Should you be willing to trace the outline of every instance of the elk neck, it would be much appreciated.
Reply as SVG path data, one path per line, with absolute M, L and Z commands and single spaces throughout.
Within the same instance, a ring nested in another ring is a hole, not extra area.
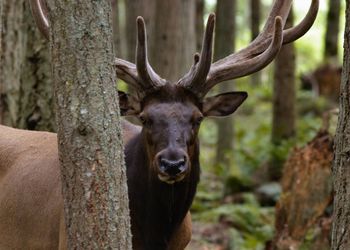
M 188 176 L 180 182 L 170 185 L 159 180 L 156 173 L 152 169 L 152 159 L 149 159 L 147 152 L 147 146 L 143 137 L 142 131 L 132 139 L 125 146 L 125 157 L 127 169 L 128 187 L 131 216 L 132 220 L 131 222 L 133 235 L 142 235 L 144 239 L 136 239 L 148 247 L 146 249 L 166 249 L 167 244 L 171 236 L 183 220 L 191 205 L 195 194 L 197 185 L 199 181 L 200 170 L 199 159 L 199 145 L 197 140 L 193 149 L 193 153 L 191 159 L 191 170 Z M 143 232 L 143 235 L 136 233 L 137 232 Z

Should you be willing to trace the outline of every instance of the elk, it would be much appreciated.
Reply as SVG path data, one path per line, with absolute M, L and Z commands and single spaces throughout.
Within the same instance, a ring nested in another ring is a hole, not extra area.
M 143 126 L 138 126 L 122 121 L 125 150 L 133 241 L 133 249 L 184 249 L 191 239 L 191 223 L 189 209 L 194 198 L 200 173 L 198 131 L 203 117 L 214 116 L 218 117 L 232 114 L 247 97 L 247 92 L 232 92 L 206 97 L 209 91 L 220 82 L 249 75 L 267 66 L 275 57 L 283 44 L 292 42 L 304 35 L 311 27 L 316 17 L 318 9 L 318 0 L 312 0 L 310 8 L 305 18 L 295 27 L 284 30 L 284 25 L 292 4 L 292 0 L 275 0 L 262 33 L 244 49 L 212 64 L 212 47 L 215 22 L 215 14 L 209 15 L 203 41 L 201 53 L 194 56 L 194 62 L 188 73 L 176 83 L 171 83 L 163 79 L 153 70 L 148 61 L 145 23 L 141 16 L 137 18 L 137 37 L 136 64 L 115 58 L 116 75 L 136 90 L 136 94 L 132 96 L 119 91 L 120 108 L 122 115 L 130 115 L 138 117 Z M 58 156 L 56 135 L 52 133 L 24 131 L 0 126 L 0 249 L 66 249 L 65 227 Z M 49 37 L 49 21 L 43 0 L 31 0 L 32 11 L 38 27 L 47 38 Z

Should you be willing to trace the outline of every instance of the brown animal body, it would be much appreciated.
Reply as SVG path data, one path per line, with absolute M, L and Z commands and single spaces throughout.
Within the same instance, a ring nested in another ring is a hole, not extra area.
M 65 230 L 63 218 L 63 201 L 61 191 L 60 173 L 57 146 L 57 136 L 53 133 L 26 131 L 0 126 L 0 240 L 0 249 L 66 249 L 65 238 Z M 191 237 L 191 223 L 189 213 L 185 220 L 173 220 L 176 225 L 162 240 L 162 233 L 156 232 L 151 228 L 155 222 L 160 226 L 167 225 L 169 228 L 168 220 L 172 215 L 162 211 L 150 211 L 147 207 L 158 207 L 142 197 L 156 192 L 155 188 L 135 190 L 136 186 L 128 189 L 136 194 L 130 195 L 131 211 L 143 210 L 147 214 L 144 218 L 155 219 L 144 224 L 142 218 L 137 223 L 144 227 L 149 225 L 146 231 L 152 234 L 159 234 L 152 236 L 167 243 L 172 239 L 168 249 L 184 249 Z M 123 120 L 123 137 L 127 151 L 127 158 L 136 157 L 129 152 L 133 146 L 128 142 L 132 140 L 137 141 L 136 137 L 141 135 L 140 128 Z M 128 179 L 133 181 L 139 174 L 139 180 L 147 181 L 144 175 L 146 171 L 132 171 L 128 168 Z M 146 249 L 142 243 L 143 239 L 134 239 L 134 249 Z M 166 188 L 171 190 L 169 184 L 165 184 L 164 195 L 168 195 Z M 163 221 L 159 218 L 164 214 L 170 216 Z M 135 236 L 141 235 L 135 232 L 142 229 L 136 228 L 132 230 Z M 140 203 L 138 208 L 134 208 L 134 204 L 142 201 L 146 203 Z M 167 249 L 159 243 L 161 247 L 151 249 Z M 159 200 L 154 200 L 155 204 L 159 204 Z M 175 205 L 173 212 L 178 208 Z M 185 215 L 189 210 L 184 210 Z M 145 167 L 141 163 L 140 168 Z M 178 200 L 177 205 L 182 204 Z M 159 181 L 159 186 L 163 184 Z
M 176 83 L 170 83 L 156 74 L 148 62 L 145 24 L 141 16 L 137 20 L 138 36 L 137 42 L 136 65 L 116 57 L 115 64 L 117 76 L 135 89 L 136 96 L 131 96 L 119 91 L 119 102 L 122 115 L 133 115 L 138 117 L 143 126 L 139 127 L 123 121 L 123 136 L 125 150 L 133 243 L 133 248 L 143 250 L 183 250 L 191 238 L 191 224 L 189 210 L 195 194 L 200 172 L 198 133 L 201 121 L 207 116 L 224 116 L 232 114 L 248 96 L 246 92 L 229 92 L 210 97 L 205 97 L 211 88 L 221 82 L 251 74 L 261 69 L 270 63 L 283 45 L 299 38 L 311 27 L 318 11 L 318 0 L 312 0 L 311 8 L 302 22 L 294 28 L 283 30 L 291 5 L 291 0 L 275 0 L 263 32 L 246 48 L 212 64 L 212 47 L 215 19 L 213 13 L 209 16 L 201 54 L 195 54 L 193 65 L 188 73 Z M 51 133 L 23 131 L 0 126 L 0 249 L 66 249 L 66 225 L 64 218 L 56 135 Z M 31 0 L 32 10 L 39 28 L 48 38 L 49 24 L 46 9 L 41 0 Z

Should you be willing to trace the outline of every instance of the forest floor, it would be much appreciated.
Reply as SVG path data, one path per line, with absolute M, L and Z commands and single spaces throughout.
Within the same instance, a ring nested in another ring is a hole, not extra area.
M 190 250 L 226 250 L 229 246 L 230 237 L 227 232 L 228 226 L 222 223 L 209 223 L 193 222 L 193 230 L 192 239 L 189 246 L 185 249 Z

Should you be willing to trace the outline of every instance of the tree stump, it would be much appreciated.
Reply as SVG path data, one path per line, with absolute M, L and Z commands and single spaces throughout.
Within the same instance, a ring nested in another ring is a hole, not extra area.
M 276 206 L 276 220 L 275 224 L 276 232 L 275 237 L 269 249 L 298 249 L 303 242 L 309 230 L 312 229 L 318 230 L 322 235 L 326 234 L 325 237 L 314 236 L 324 242 L 326 237 L 328 245 L 329 243 L 328 236 L 322 228 L 328 227 L 325 223 L 318 223 L 320 218 L 326 213 L 326 209 L 332 200 L 332 191 L 331 168 L 333 157 L 333 138 L 327 131 L 323 130 L 317 134 L 315 138 L 304 147 L 294 149 L 284 166 L 284 173 L 281 181 L 282 191 L 282 195 Z M 319 243 L 312 241 L 313 245 Z

